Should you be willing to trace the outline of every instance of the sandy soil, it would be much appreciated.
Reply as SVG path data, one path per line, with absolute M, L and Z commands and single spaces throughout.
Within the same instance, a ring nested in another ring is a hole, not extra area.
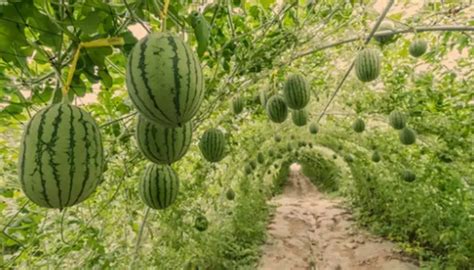
M 277 207 L 276 212 L 268 227 L 268 239 L 263 248 L 263 255 L 259 264 L 259 269 L 277 270 L 304 269 L 329 269 L 333 270 L 342 269 L 381 269 L 392 270 L 419 269 L 411 260 L 394 251 L 395 245 L 388 241 L 373 236 L 355 226 L 351 214 L 342 204 L 342 200 L 329 198 L 320 192 L 311 184 L 307 178 L 300 173 L 298 165 L 293 165 L 289 180 L 283 194 L 274 198 L 273 202 Z

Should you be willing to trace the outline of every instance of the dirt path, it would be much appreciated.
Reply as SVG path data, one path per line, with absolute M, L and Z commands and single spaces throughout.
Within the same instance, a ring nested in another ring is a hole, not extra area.
M 259 265 L 259 269 L 277 270 L 306 269 L 328 269 L 333 270 L 358 269 L 381 269 L 392 270 L 419 269 L 414 264 L 410 263 L 410 259 L 403 257 L 394 250 L 395 245 L 385 240 L 373 236 L 355 227 L 350 212 L 342 206 L 342 201 L 328 198 L 317 190 L 299 171 L 299 165 L 293 165 L 289 180 L 282 195 L 275 197 L 273 201 L 277 207 L 275 215 L 268 227 L 268 239 L 263 248 L 263 255 Z

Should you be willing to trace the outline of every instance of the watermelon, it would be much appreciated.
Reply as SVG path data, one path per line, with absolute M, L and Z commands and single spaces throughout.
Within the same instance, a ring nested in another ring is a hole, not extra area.
M 337 155 L 335 154 L 332 155 L 333 159 L 337 159 Z
M 234 200 L 235 197 L 235 193 L 232 188 L 229 188 L 226 192 L 226 198 L 229 200 Z
M 412 171 L 408 169 L 406 169 L 400 174 L 402 175 L 402 179 L 407 182 L 412 182 L 416 180 L 416 174 Z
M 359 52 L 355 60 L 355 69 L 356 75 L 360 81 L 365 82 L 369 82 L 375 80 L 379 76 L 380 72 L 380 58 L 378 50 L 374 49 L 367 48 Z
M 309 103 L 310 97 L 310 93 L 309 86 L 305 79 L 302 75 L 298 74 L 291 74 L 287 79 L 284 85 L 283 91 L 286 102 L 289 108 L 296 110 L 302 109 Z
M 268 152 L 268 155 L 271 157 L 273 157 L 275 154 L 273 150 L 271 148 Z
M 104 156 L 100 132 L 96 123 L 90 114 L 78 107 L 64 103 L 57 103 L 42 109 L 33 116 L 25 127 L 20 145 L 18 168 L 20 184 L 25 195 L 33 202 L 41 207 L 62 209 L 79 203 L 85 200 L 93 193 L 100 182 L 104 166 Z
M 274 139 L 276 142 L 280 142 L 282 139 L 280 135 L 274 135 Z
M 302 126 L 306 125 L 308 117 L 308 114 L 306 110 L 304 109 L 300 109 L 302 110 L 294 110 L 292 113 L 292 119 L 293 123 L 297 126 Z
M 139 112 L 151 122 L 168 127 L 178 127 L 189 121 L 197 112 L 202 102 L 204 95 L 204 81 L 200 63 L 196 55 L 182 39 L 171 33 L 151 33 L 138 42 L 129 53 L 126 77 L 127 89 L 131 100 Z
M 257 167 L 257 162 L 255 160 L 251 160 L 249 163 L 250 167 L 251 165 L 252 170 L 256 169 Z
M 218 162 L 222 160 L 225 156 L 225 145 L 226 143 L 224 134 L 220 130 L 215 128 L 211 128 L 204 132 L 199 143 L 199 147 L 205 159 L 211 162 Z
M 208 221 L 206 217 L 203 215 L 201 214 L 196 217 L 194 226 L 198 231 L 202 232 L 206 230 L 207 230 L 208 226 Z
M 371 158 L 373 162 L 377 163 L 378 162 L 381 160 L 381 157 L 378 151 L 374 151 Z
M 360 118 L 359 118 L 353 123 L 352 127 L 355 132 L 360 133 L 364 131 L 365 129 L 365 125 L 364 121 Z
M 389 116 L 389 124 L 395 129 L 399 130 L 404 128 L 406 124 L 406 120 L 404 114 L 398 111 L 395 111 L 395 110 L 391 112 Z
M 257 155 L 257 161 L 258 163 L 263 164 L 265 162 L 265 158 L 263 154 L 264 153 L 259 152 Z
M 309 126 L 309 132 L 312 134 L 317 134 L 319 131 L 318 125 L 315 123 L 311 123 Z
M 235 115 L 239 114 L 243 111 L 244 105 L 244 101 L 242 97 L 235 97 L 232 101 L 232 108 L 233 112 Z
M 416 141 L 416 134 L 414 130 L 408 127 L 406 127 L 401 130 L 400 129 L 399 138 L 401 143 L 405 145 L 410 145 L 415 143 Z
M 178 177 L 172 168 L 168 165 L 158 165 L 150 162 L 146 167 L 141 179 L 139 187 L 139 194 L 142 201 L 151 208 L 156 209 L 164 209 L 168 207 L 173 203 L 174 203 L 177 197 L 179 189 L 179 181 Z
M 287 118 L 288 114 L 288 109 L 286 103 L 282 97 L 278 96 L 272 96 L 267 102 L 266 110 L 270 120 L 276 123 L 280 123 L 284 122 Z
M 293 147 L 291 143 L 288 143 L 287 146 L 287 151 L 289 152 L 293 150 Z
M 382 45 L 387 44 L 394 41 L 395 34 L 388 34 L 380 35 L 376 33 L 376 34 L 374 37 L 374 39 Z M 379 26 L 377 30 L 377 32 L 388 31 L 388 30 L 393 31 L 394 29 L 394 24 L 390 21 L 383 21 Z
M 348 154 L 344 156 L 344 160 L 348 163 L 352 163 L 354 160 L 353 156 L 350 154 Z
M 170 164 L 182 158 L 186 153 L 191 143 L 192 135 L 192 125 L 191 121 L 185 123 L 180 127 L 173 128 L 160 126 L 149 121 L 147 119 L 140 115 L 138 119 L 136 134 L 137 143 L 141 151 L 146 158 L 151 161 L 158 164 Z
M 246 164 L 244 168 L 245 174 L 251 174 L 253 170 L 252 166 L 250 164 Z
M 414 57 L 419 57 L 423 55 L 426 52 L 427 48 L 427 42 L 423 40 L 419 39 L 416 39 L 410 44 L 409 49 L 409 53 Z

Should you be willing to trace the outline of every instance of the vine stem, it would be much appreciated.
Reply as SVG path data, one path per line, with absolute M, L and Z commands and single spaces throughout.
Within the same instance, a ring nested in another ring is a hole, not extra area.
M 453 31 L 474 31 L 474 26 L 452 25 L 442 25 L 438 26 L 420 26 L 394 30 L 379 31 L 374 34 L 375 37 L 382 36 L 389 34 L 396 34 L 428 32 Z M 309 55 L 322 50 L 353 42 L 359 40 L 361 37 L 353 37 L 346 39 L 327 44 L 310 50 L 297 55 L 291 60 L 293 60 Z
M 317 123 L 319 123 L 322 118 L 325 114 L 330 105 L 342 87 L 347 78 L 352 70 L 355 64 L 355 61 L 352 61 L 351 65 L 349 67 L 333 93 L 330 98 L 319 117 L 318 118 Z M 370 33 L 365 39 L 364 45 L 367 45 L 370 41 L 373 36 L 381 23 L 394 3 L 394 0 L 390 0 L 375 24 L 372 29 Z
M 134 256 L 134 261 L 133 259 L 132 265 L 134 264 L 135 260 L 136 259 L 139 252 L 141 241 L 143 236 L 144 230 L 146 223 L 150 210 L 149 206 L 148 208 L 147 206 L 146 208 L 143 220 L 139 230 L 139 232 L 136 244 L 135 251 L 136 256 Z
M 162 20 L 161 30 L 162 32 L 166 31 L 166 21 L 168 9 L 170 1 L 171 0 L 164 0 L 164 5 L 163 10 L 160 15 L 161 15 L 161 22 Z

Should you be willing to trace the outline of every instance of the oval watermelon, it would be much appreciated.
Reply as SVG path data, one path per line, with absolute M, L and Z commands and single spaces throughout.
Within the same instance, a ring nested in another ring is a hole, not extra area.
M 215 128 L 211 128 L 204 132 L 199 143 L 199 147 L 205 159 L 211 162 L 218 162 L 222 160 L 225 156 L 225 145 L 226 143 L 224 134 L 220 130 Z
M 309 130 L 311 134 L 317 134 L 319 131 L 318 125 L 315 123 L 311 123 L 309 127 Z
M 168 207 L 176 200 L 179 189 L 179 178 L 171 167 L 167 165 L 160 165 L 149 163 L 146 167 L 141 179 L 139 187 L 139 194 L 142 201 L 151 208 L 156 209 L 164 209 Z
M 391 112 L 389 116 L 389 122 L 391 126 L 395 129 L 399 130 L 404 128 L 406 124 L 406 120 L 404 114 L 398 111 L 395 111 L 395 110 Z
M 358 133 L 360 133 L 364 131 L 365 129 L 365 125 L 364 121 L 360 118 L 359 118 L 357 119 L 356 119 L 352 126 L 353 130 Z
M 282 98 L 278 96 L 272 96 L 267 102 L 266 110 L 270 120 L 276 123 L 281 123 L 285 121 L 287 119 L 288 115 L 288 110 L 287 105 L 283 98 Z
M 126 77 L 127 90 L 132 101 L 139 112 L 151 122 L 168 127 L 178 127 L 189 121 L 197 112 L 202 102 L 204 95 L 204 81 L 200 63 L 196 55 L 182 39 L 171 33 L 151 33 L 138 42 L 133 48 L 129 54 Z
M 286 102 L 289 108 L 296 110 L 302 109 L 309 103 L 310 97 L 310 93 L 309 86 L 304 77 L 300 74 L 291 74 L 287 79 L 284 85 L 283 91 Z
M 355 70 L 356 74 L 360 81 L 365 82 L 369 82 L 375 80 L 379 76 L 380 72 L 380 58 L 378 50 L 374 49 L 367 48 L 359 52 L 355 60 Z
M 419 39 L 416 39 L 410 44 L 409 49 L 409 53 L 414 57 L 419 57 L 423 55 L 426 52 L 427 48 L 427 42 L 423 40 Z
M 410 145 L 415 143 L 416 141 L 416 134 L 414 130 L 408 127 L 406 127 L 401 130 L 400 129 L 399 138 L 402 144 L 406 145 Z
M 306 110 L 304 109 L 300 109 L 302 110 L 294 110 L 292 113 L 292 119 L 293 123 L 297 126 L 302 126 L 306 125 L 308 117 L 308 114 Z
M 233 112 L 235 115 L 239 114 L 243 111 L 244 107 L 244 102 L 243 98 L 239 96 L 240 97 L 235 97 L 232 102 L 232 108 Z

